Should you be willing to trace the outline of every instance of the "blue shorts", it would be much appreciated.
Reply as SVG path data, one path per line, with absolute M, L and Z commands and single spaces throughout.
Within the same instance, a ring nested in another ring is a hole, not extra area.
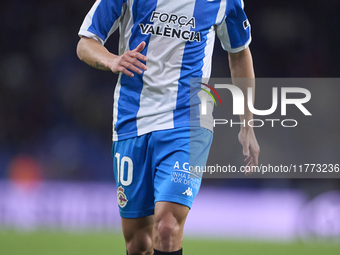
M 213 135 L 211 131 L 200 127 L 182 127 L 172 129 L 156 131 L 137 137 L 120 141 L 114 142 L 112 150 L 114 161 L 114 173 L 117 189 L 117 199 L 121 217 L 126 218 L 135 218 L 147 216 L 154 214 L 154 207 L 156 202 L 161 201 L 173 202 L 181 204 L 191 208 L 194 199 L 197 194 L 201 184 L 202 174 L 194 170 L 196 166 L 205 166 L 208 156 Z

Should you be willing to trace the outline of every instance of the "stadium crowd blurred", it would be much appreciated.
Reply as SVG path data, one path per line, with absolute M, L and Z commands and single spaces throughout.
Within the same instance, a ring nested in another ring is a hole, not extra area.
M 109 72 L 104 72 L 92 69 L 78 59 L 76 55 L 77 34 L 84 17 L 94 0 L 53 0 L 47 1 L 33 0 L 2 1 L 0 11 L 1 23 L 0 56 L 0 179 L 17 178 L 39 178 L 51 180 L 113 181 L 111 151 L 112 97 L 117 76 Z M 336 1 L 318 1 L 270 0 L 256 1 L 245 0 L 246 13 L 252 25 L 253 41 L 251 45 L 257 77 L 338 77 L 340 68 L 337 32 L 337 15 L 340 10 L 340 3 Z M 212 77 L 229 77 L 227 53 L 222 50 L 218 40 L 216 40 Z M 118 33 L 112 35 L 106 46 L 116 53 Z M 286 180 L 284 185 L 302 185 L 303 179 L 290 182 Z M 249 182 L 238 182 L 242 186 L 252 185 Z M 335 185 L 340 188 L 339 180 Z M 290 137 L 293 141 L 297 137 Z

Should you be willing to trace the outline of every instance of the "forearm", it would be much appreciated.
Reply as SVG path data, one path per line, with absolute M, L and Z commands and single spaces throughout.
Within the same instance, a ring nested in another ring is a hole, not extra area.
M 85 38 L 87 37 L 82 37 L 79 42 L 77 46 L 77 54 L 80 60 L 97 69 L 101 70 L 110 71 L 111 69 L 109 68 L 110 64 L 114 59 L 118 57 L 118 56 L 111 53 L 102 45 L 97 41 L 95 39 Z
M 245 125 L 241 125 L 241 129 L 238 136 L 239 141 L 243 148 L 243 154 L 246 158 L 245 157 L 246 166 L 257 166 L 260 149 L 253 128 L 248 125 L 249 120 L 253 119 L 253 115 L 248 107 L 247 98 L 248 92 L 248 88 L 252 88 L 252 99 L 254 103 L 255 93 L 254 94 L 255 86 L 255 77 L 253 67 L 252 57 L 249 48 L 235 54 L 229 53 L 229 62 L 233 84 L 239 87 L 242 91 L 245 98 L 244 103 L 244 115 L 240 115 L 241 122 L 245 122 Z M 251 169 L 245 174 L 247 175 L 253 171 Z
M 241 89 L 245 98 L 244 103 L 244 115 L 240 115 L 241 122 L 245 121 L 246 125 L 246 129 L 248 127 L 247 122 L 252 119 L 253 119 L 253 115 L 249 109 L 247 101 L 248 88 L 252 88 L 252 99 L 254 104 L 255 94 L 255 78 L 251 53 L 249 47 L 248 48 L 238 53 L 233 53 L 235 54 L 229 53 L 229 63 L 233 84 Z

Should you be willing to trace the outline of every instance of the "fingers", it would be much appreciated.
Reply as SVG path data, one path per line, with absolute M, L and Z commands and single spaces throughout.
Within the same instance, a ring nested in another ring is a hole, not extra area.
M 250 154 L 249 156 L 247 156 L 244 160 L 244 162 L 248 162 L 251 158 Z M 246 156 L 246 155 L 245 154 L 245 156 Z
M 134 72 L 138 74 L 142 74 L 143 72 L 142 70 L 146 71 L 147 69 L 147 67 L 145 65 L 138 61 L 137 62 L 133 61 L 133 63 L 132 63 L 128 61 L 121 61 L 120 66 L 121 67 L 117 68 L 119 72 L 121 72 L 125 74 L 130 77 L 134 77 L 134 74 L 131 72 Z
M 121 56 L 127 56 L 135 59 L 139 59 L 141 61 L 147 61 L 147 57 L 140 53 L 141 52 L 131 51 L 127 51 L 126 53 Z
M 258 164 L 258 159 L 260 151 L 260 148 L 257 143 L 256 144 L 252 144 L 252 146 L 250 146 L 250 153 L 252 157 L 254 165 L 257 166 Z
M 249 142 L 248 138 L 245 142 L 243 139 L 242 144 L 243 150 L 243 154 L 245 157 L 244 162 L 246 163 L 246 167 L 247 171 L 245 173 L 246 176 L 252 174 L 253 172 L 253 166 L 257 166 L 258 164 L 258 159 L 260 150 L 256 140 L 250 140 Z
M 138 74 L 142 74 L 144 72 L 141 70 L 147 70 L 147 68 L 144 64 L 137 60 L 131 59 L 126 59 L 128 60 L 122 59 L 120 63 L 121 66 L 130 70 Z
M 136 73 L 141 74 L 145 71 L 147 70 L 147 66 L 143 63 L 140 61 L 147 61 L 147 57 L 140 53 L 144 48 L 145 48 L 146 44 L 143 40 L 134 50 L 130 51 L 129 51 L 122 55 L 122 61 L 121 65 L 126 68 L 121 72 L 131 77 L 135 76 L 134 75 L 133 73 L 128 70 L 130 70 Z
M 249 144 L 245 144 L 244 146 L 243 144 L 243 154 L 245 157 L 249 157 L 250 156 L 249 151 Z
M 246 158 L 244 160 L 245 164 L 246 162 L 246 167 L 247 171 L 245 173 L 246 176 L 251 174 L 252 172 L 251 166 L 253 165 L 253 159 L 251 155 L 249 155 L 249 150 L 248 148 L 250 147 L 246 146 L 248 147 L 243 147 L 243 154 Z
M 245 169 L 246 169 L 245 174 L 247 176 L 253 173 L 254 169 L 253 170 L 254 162 L 253 158 L 252 156 L 248 156 L 245 160 L 247 163 Z
M 117 72 L 121 72 L 130 77 L 134 76 L 133 72 L 140 74 L 147 70 L 147 66 L 143 63 L 141 61 L 147 62 L 147 57 L 140 53 L 145 47 L 145 42 L 141 42 L 134 50 L 125 52 L 124 54 L 120 56 L 113 70 L 114 72 L 119 71 Z
M 256 156 L 250 156 L 252 155 L 248 156 L 249 157 L 245 158 L 244 162 L 248 165 L 245 166 L 257 166 L 258 164 L 258 160 Z
M 135 52 L 140 52 L 145 48 L 146 44 L 143 40 L 134 50 L 131 50 Z
M 120 72 L 125 74 L 126 75 L 130 77 L 133 77 L 134 75 L 134 74 L 124 67 L 120 65 L 118 67 L 117 65 L 116 72 Z
M 147 68 L 145 64 L 139 61 L 147 61 L 147 57 L 139 53 L 134 52 L 130 51 L 131 52 L 127 52 L 126 56 L 125 54 L 126 61 L 135 65 L 145 71 L 147 70 Z
M 252 153 L 253 164 L 256 166 L 258 165 L 258 155 L 259 157 L 258 153 L 254 153 L 256 152 Z

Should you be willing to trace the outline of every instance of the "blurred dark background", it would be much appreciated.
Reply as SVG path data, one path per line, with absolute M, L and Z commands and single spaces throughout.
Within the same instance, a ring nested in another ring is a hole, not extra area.
M 111 135 L 113 92 L 117 76 L 109 72 L 98 71 L 81 62 L 76 55 L 76 46 L 79 39 L 77 34 L 84 17 L 93 4 L 93 0 L 52 0 L 48 1 L 34 0 L 1 1 L 0 50 L 0 179 L 14 179 L 75 180 L 113 182 L 111 147 Z M 340 1 L 319 1 L 269 0 L 255 1 L 245 0 L 245 9 L 251 24 L 253 41 L 251 47 L 257 77 L 285 78 L 290 77 L 338 77 L 340 68 L 338 47 L 339 41 L 337 24 L 340 11 Z M 319 192 L 329 189 L 340 189 L 339 180 L 289 180 L 274 180 L 205 180 L 206 185 L 215 184 L 245 187 L 283 187 L 304 188 L 308 182 L 308 187 L 323 187 Z M 230 77 L 227 59 L 227 53 L 223 51 L 218 40 L 216 40 L 212 77 Z M 118 46 L 118 31 L 107 42 L 106 47 L 116 54 Z M 301 134 L 293 131 L 288 138 L 293 141 L 298 139 Z M 298 152 L 299 145 L 291 149 Z M 335 86 L 333 94 L 340 91 Z M 335 104 L 334 111 L 339 107 Z

